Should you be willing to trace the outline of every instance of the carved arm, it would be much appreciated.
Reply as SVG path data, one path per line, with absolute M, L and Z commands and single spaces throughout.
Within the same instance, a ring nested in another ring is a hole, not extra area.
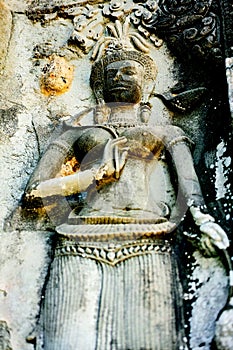
M 48 147 L 38 164 L 35 170 L 30 179 L 26 189 L 26 193 L 30 193 L 34 189 L 43 181 L 48 180 L 54 178 L 60 170 L 63 163 L 65 159 L 69 153 L 74 143 L 80 135 L 77 129 L 70 129 L 63 133 L 58 139 L 53 141 Z
M 202 235 L 200 238 L 201 247 L 210 255 L 215 254 L 215 250 L 213 245 L 221 249 L 225 249 L 229 247 L 229 241 L 227 236 L 223 229 L 216 223 L 214 218 L 206 212 L 206 208 L 201 190 L 199 181 L 194 168 L 192 156 L 183 136 L 181 136 L 180 140 L 176 142 L 173 141 L 173 145 L 170 149 L 172 157 L 176 170 L 178 178 L 178 189 L 181 190 L 185 198 L 191 214 Z
M 128 151 L 128 148 L 124 148 L 118 149 L 118 146 L 124 145 L 128 140 L 124 137 L 113 139 L 109 139 L 106 144 L 104 151 L 101 165 L 99 167 L 93 168 L 63 177 L 55 177 L 64 161 L 64 160 L 73 144 L 77 138 L 77 133 L 73 130 L 68 130 L 56 141 L 52 142 L 42 158 L 29 183 L 26 193 L 26 197 L 38 197 L 43 198 L 58 195 L 67 196 L 84 191 L 94 182 L 98 185 L 100 185 L 113 180 L 114 179 L 119 179 L 120 173 L 125 164 Z

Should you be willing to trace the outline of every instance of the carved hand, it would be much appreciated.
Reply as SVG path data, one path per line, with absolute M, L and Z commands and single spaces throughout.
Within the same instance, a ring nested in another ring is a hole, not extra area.
M 204 249 L 205 247 L 208 249 L 212 252 L 214 252 L 214 247 L 212 247 L 212 244 L 218 248 L 221 249 L 227 249 L 229 246 L 229 241 L 227 236 L 223 229 L 216 223 L 214 222 L 206 222 L 200 226 L 200 231 L 204 234 L 201 239 L 201 243 Z
M 101 165 L 98 169 L 94 168 L 63 177 L 54 178 L 43 181 L 39 183 L 34 183 L 31 187 L 27 189 L 26 199 L 30 201 L 36 198 L 43 198 L 56 195 L 68 196 L 85 190 L 96 180 L 97 185 L 111 181 L 120 177 L 120 173 L 125 164 L 128 151 L 128 147 L 124 147 L 118 148 L 123 145 L 128 141 L 125 137 L 120 137 L 120 138 L 109 140 L 106 145 L 104 151 Z
M 200 242 L 201 248 L 209 255 L 216 255 L 216 251 L 215 247 L 222 250 L 229 248 L 229 241 L 227 236 L 224 230 L 216 223 L 214 219 L 211 215 L 202 213 L 199 208 L 195 207 L 190 207 L 190 211 L 193 217 L 195 223 L 199 228 L 202 234 L 200 238 Z
M 98 184 L 103 182 L 108 181 L 112 178 L 119 179 L 121 170 L 122 170 L 126 162 L 126 160 L 128 152 L 128 147 L 119 147 L 124 145 L 127 141 L 128 140 L 124 137 L 120 137 L 112 140 L 108 140 L 104 150 L 102 161 L 102 164 L 98 170 L 95 176 L 96 180 Z

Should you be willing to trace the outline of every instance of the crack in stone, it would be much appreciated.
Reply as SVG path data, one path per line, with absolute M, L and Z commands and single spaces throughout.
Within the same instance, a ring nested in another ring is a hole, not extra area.
M 33 118 L 31 122 L 33 129 L 33 130 L 35 134 L 37 145 L 37 147 L 39 158 L 41 154 L 41 150 L 39 138 L 35 125 L 33 120 Z

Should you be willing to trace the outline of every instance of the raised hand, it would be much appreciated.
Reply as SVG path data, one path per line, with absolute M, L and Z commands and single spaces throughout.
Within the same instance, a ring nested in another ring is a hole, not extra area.
M 126 162 L 128 151 L 128 147 L 121 147 L 126 144 L 127 140 L 125 137 L 118 137 L 120 138 L 113 139 L 109 139 L 106 144 L 104 151 L 102 160 L 102 164 L 98 170 L 96 175 L 95 177 L 98 182 L 104 182 L 105 179 L 107 181 L 112 178 L 119 179 L 121 170 L 122 170 Z

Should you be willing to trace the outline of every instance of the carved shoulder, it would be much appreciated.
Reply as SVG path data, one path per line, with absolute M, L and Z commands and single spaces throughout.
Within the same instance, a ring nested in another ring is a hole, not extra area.
M 163 126 L 153 127 L 153 132 L 158 136 L 159 136 L 164 143 L 166 149 L 170 150 L 174 146 L 180 143 L 185 143 L 189 146 L 193 146 L 193 142 L 185 133 L 180 127 L 172 125 L 167 125 Z
M 93 108 L 88 108 L 75 115 L 68 120 L 64 122 L 63 126 L 64 128 L 64 130 L 66 130 L 70 128 L 82 126 L 92 125 L 94 124 L 95 114 L 95 109 Z

